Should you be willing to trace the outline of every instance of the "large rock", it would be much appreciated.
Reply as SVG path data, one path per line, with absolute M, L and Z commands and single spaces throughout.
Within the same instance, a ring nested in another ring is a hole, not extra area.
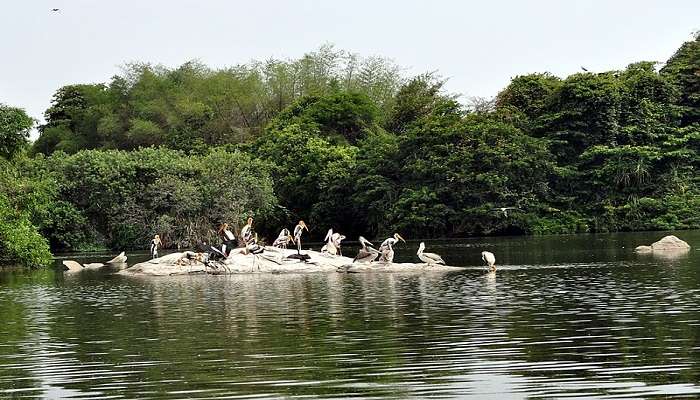
M 71 260 L 66 260 L 62 261 L 62 263 L 67 269 L 65 272 L 73 273 L 82 271 L 84 269 L 82 265 L 79 263 L 75 261 Z
M 125 252 L 121 252 L 121 253 L 112 259 L 108 261 L 107 260 L 107 264 L 121 264 L 126 263 L 127 259 Z
M 173 253 L 162 257 L 137 264 L 117 273 L 127 275 L 148 275 L 157 276 L 180 275 L 203 273 L 215 274 L 284 273 L 301 273 L 322 272 L 326 273 L 341 272 L 417 272 L 462 270 L 461 268 L 441 266 L 432 266 L 428 267 L 424 264 L 396 263 L 352 264 L 352 258 L 341 256 L 336 256 L 309 250 L 301 251 L 310 257 L 307 262 L 289 258 L 297 253 L 296 250 L 283 250 L 270 247 L 266 247 L 264 253 L 259 255 L 243 254 L 240 249 L 236 250 L 222 263 L 210 262 L 207 266 L 196 260 L 189 260 L 184 257 L 187 253 Z
M 690 249 L 690 245 L 686 242 L 673 235 L 669 235 L 664 237 L 650 246 L 639 246 L 635 248 L 635 252 L 642 253 L 660 252 L 677 251 L 687 251 Z

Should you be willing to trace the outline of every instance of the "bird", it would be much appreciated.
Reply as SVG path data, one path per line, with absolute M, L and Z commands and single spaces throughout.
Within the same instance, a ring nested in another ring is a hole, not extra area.
M 321 248 L 321 252 L 326 253 L 333 255 L 342 255 L 341 244 L 342 240 L 343 240 L 347 237 L 337 232 L 333 232 L 333 228 L 329 229 L 325 238 L 326 244 Z
M 380 246 L 379 251 L 381 254 L 380 261 L 389 263 L 393 262 L 394 253 L 393 246 L 400 240 L 406 243 L 399 233 L 395 233 L 392 237 L 386 239 Z
M 282 248 L 282 249 L 286 249 L 289 243 L 294 241 L 293 237 L 291 236 L 290 232 L 287 228 L 283 228 L 277 238 L 273 243 L 273 247 Z
M 300 254 L 301 246 L 301 238 L 304 228 L 308 233 L 308 228 L 306 225 L 303 220 L 300 220 L 298 224 L 296 226 L 294 230 L 294 234 L 293 234 L 296 245 L 297 243 L 298 254 Z
M 419 259 L 429 265 L 436 264 L 440 264 L 445 265 L 445 262 L 440 255 L 433 253 L 424 253 L 425 247 L 425 243 L 421 242 L 418 249 L 417 254 Z
M 586 72 L 589 72 L 588 69 L 584 68 L 586 67 L 581 66 L 581 69 Z
M 51 11 L 54 12 L 58 12 L 61 10 L 58 8 L 52 8 Z
M 357 261 L 363 263 L 367 262 L 370 263 L 374 261 L 380 254 L 380 252 L 374 248 L 372 243 L 360 235 L 359 241 L 362 246 L 358 252 L 357 256 L 353 259 L 353 263 Z
M 248 243 L 252 240 L 253 236 L 253 232 L 252 228 L 253 222 L 253 217 L 249 217 L 245 226 L 241 229 L 240 233 L 240 237 L 243 241 L 243 242 L 247 244 Z
M 483 251 L 481 254 L 482 258 L 483 261 L 488 264 L 489 271 L 493 272 L 496 271 L 495 262 L 495 257 L 493 253 L 487 251 Z
M 517 207 L 496 207 L 498 208 L 494 208 L 490 211 L 499 211 L 503 213 L 504 217 L 508 217 L 508 215 L 507 211 L 510 210 L 521 210 Z

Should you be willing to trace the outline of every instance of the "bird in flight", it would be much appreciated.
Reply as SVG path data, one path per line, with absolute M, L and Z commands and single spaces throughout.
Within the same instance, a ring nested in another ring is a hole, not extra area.
M 499 207 L 497 208 L 493 208 L 492 211 L 498 211 L 503 213 L 504 217 L 506 217 L 508 216 L 507 211 L 510 210 L 520 210 L 519 208 L 515 207 Z
M 588 69 L 584 68 L 586 67 L 581 66 L 581 69 L 586 72 L 589 72 Z
M 50 10 L 53 12 L 58 12 L 61 10 L 58 8 L 54 8 Z

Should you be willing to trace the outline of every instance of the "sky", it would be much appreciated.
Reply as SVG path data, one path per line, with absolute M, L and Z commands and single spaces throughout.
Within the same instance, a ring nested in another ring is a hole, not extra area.
M 252 59 L 295 58 L 330 42 L 338 48 L 365 56 L 378 55 L 391 59 L 403 68 L 407 76 L 433 71 L 448 79 L 446 89 L 467 99 L 472 96 L 492 98 L 516 75 L 547 71 L 563 78 L 584 68 L 593 72 L 620 69 L 635 61 L 664 61 L 700 27 L 700 1 L 595 0 L 471 1 L 433 0 L 429 1 L 333 0 L 276 1 L 80 0 L 26 0 L 3 2 L 0 11 L 0 103 L 23 108 L 40 122 L 55 90 L 66 84 L 107 82 L 127 62 L 141 61 L 175 67 L 188 60 L 196 59 L 214 68 L 244 63 Z

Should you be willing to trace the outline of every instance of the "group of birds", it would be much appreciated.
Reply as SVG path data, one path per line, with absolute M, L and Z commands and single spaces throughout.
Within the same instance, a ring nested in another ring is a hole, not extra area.
M 352 262 L 367 263 L 377 261 L 385 263 L 392 263 L 394 258 L 394 246 L 400 241 L 406 243 L 405 239 L 398 233 L 394 233 L 394 235 L 384 240 L 378 248 L 371 242 L 362 236 L 358 237 L 361 247 Z M 282 229 L 277 238 L 272 245 L 278 248 L 286 249 L 290 242 L 297 245 L 297 255 L 301 255 L 301 239 L 304 229 L 308 232 L 308 228 L 302 219 L 295 227 L 293 234 L 286 228 Z M 332 228 L 328 230 L 324 239 L 325 245 L 321 248 L 321 252 L 331 255 L 342 255 L 342 241 L 347 237 L 338 232 L 334 232 Z M 428 265 L 434 265 L 436 264 L 445 265 L 445 262 L 441 256 L 435 253 L 425 252 L 425 243 L 421 242 L 418 248 L 417 255 L 420 260 Z M 481 252 L 482 259 L 487 265 L 490 271 L 495 271 L 495 257 L 493 253 L 486 251 Z

